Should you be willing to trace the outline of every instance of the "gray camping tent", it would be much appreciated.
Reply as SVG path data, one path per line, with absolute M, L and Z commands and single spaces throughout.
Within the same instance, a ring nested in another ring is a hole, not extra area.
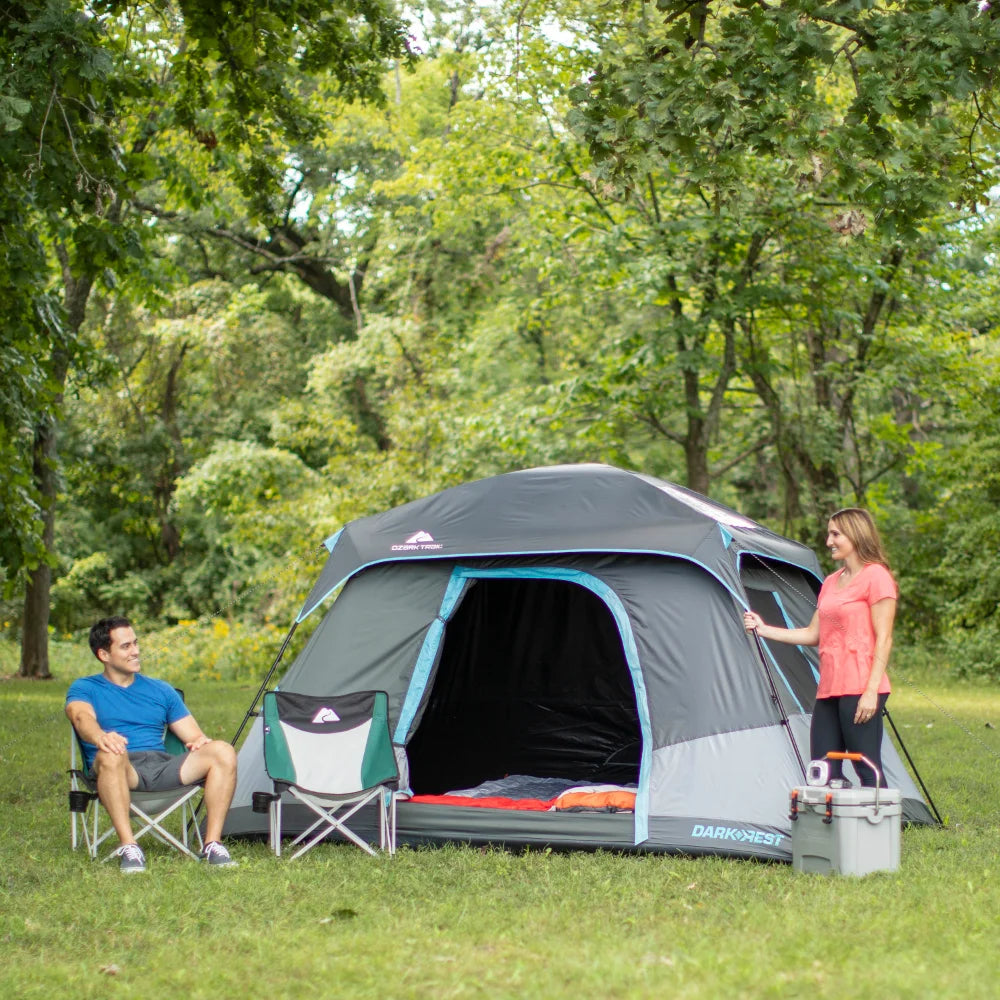
M 813 650 L 758 643 L 742 629 L 742 611 L 751 606 L 772 621 L 801 625 L 811 619 L 821 578 L 815 553 L 696 493 L 648 476 L 597 464 L 530 469 L 469 483 L 352 523 L 328 540 L 329 558 L 295 623 L 305 620 L 342 588 L 280 684 L 283 690 L 320 695 L 371 689 L 387 691 L 391 726 L 416 800 L 399 803 L 400 842 L 460 841 L 742 855 L 789 860 L 788 789 L 802 783 L 816 673 Z M 635 811 L 534 811 L 456 804 L 451 792 L 501 788 L 489 783 L 509 776 L 635 788 Z M 240 751 L 239 780 L 226 834 L 265 834 L 268 818 L 251 810 L 252 793 L 271 789 L 263 768 L 261 722 L 256 718 Z M 930 812 L 887 738 L 884 757 L 889 784 L 903 790 L 905 817 L 912 822 L 933 822 Z

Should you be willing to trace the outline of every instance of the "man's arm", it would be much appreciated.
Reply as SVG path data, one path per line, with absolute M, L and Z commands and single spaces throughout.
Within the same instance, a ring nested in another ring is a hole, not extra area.
M 189 714 L 168 725 L 169 729 L 177 736 L 189 751 L 196 751 L 212 740 L 203 732 L 193 716 Z
M 65 708 L 66 714 L 77 733 L 83 741 L 94 745 L 100 751 L 116 754 L 127 754 L 127 738 L 116 732 L 103 730 L 99 724 L 93 707 L 89 702 L 81 701 L 68 702 Z

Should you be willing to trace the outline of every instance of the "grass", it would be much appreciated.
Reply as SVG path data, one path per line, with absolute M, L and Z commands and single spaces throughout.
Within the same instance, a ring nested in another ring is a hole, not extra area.
M 904 831 L 901 869 L 860 878 L 805 876 L 788 866 L 724 859 L 538 851 L 518 853 L 462 846 L 400 851 L 394 859 L 372 859 L 347 846 L 323 845 L 299 861 L 274 860 L 262 842 L 232 843 L 239 869 L 213 872 L 154 845 L 147 875 L 123 878 L 113 864 L 94 863 L 69 850 L 65 792 L 68 733 L 61 711 L 65 682 L 0 682 L 0 943 L 0 998 L 221 998 L 249 994 L 272 997 L 713 997 L 937 997 L 997 995 L 1000 925 L 1000 728 L 1000 688 L 937 681 L 896 688 L 893 714 L 948 826 Z M 212 735 L 231 736 L 256 686 L 194 681 L 186 685 L 188 702 Z

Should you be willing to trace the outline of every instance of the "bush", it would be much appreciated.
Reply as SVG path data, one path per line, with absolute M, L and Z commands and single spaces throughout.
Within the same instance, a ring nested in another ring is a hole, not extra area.
M 144 672 L 179 686 L 186 680 L 217 680 L 254 682 L 264 678 L 279 649 L 286 630 L 270 623 L 254 626 L 219 618 L 207 620 L 182 621 L 178 625 L 140 635 Z M 291 662 L 290 655 L 286 653 L 285 665 Z

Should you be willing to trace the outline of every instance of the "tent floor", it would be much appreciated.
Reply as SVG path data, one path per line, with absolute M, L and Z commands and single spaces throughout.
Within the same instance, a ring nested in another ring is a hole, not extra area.
M 639 846 L 634 843 L 634 815 L 630 813 L 537 812 L 405 802 L 397 803 L 397 845 L 416 846 L 452 843 L 487 845 L 513 849 L 550 848 L 557 850 L 599 850 L 646 854 L 719 855 L 787 862 L 791 861 L 790 831 L 766 829 L 717 820 L 654 817 L 650 819 L 649 838 Z M 283 811 L 284 834 L 295 835 L 311 822 L 310 815 L 303 807 L 288 804 Z M 378 840 L 374 810 L 369 814 L 365 811 L 350 828 L 373 843 Z M 241 836 L 238 828 L 228 835 Z M 259 829 L 245 835 L 259 835 Z

